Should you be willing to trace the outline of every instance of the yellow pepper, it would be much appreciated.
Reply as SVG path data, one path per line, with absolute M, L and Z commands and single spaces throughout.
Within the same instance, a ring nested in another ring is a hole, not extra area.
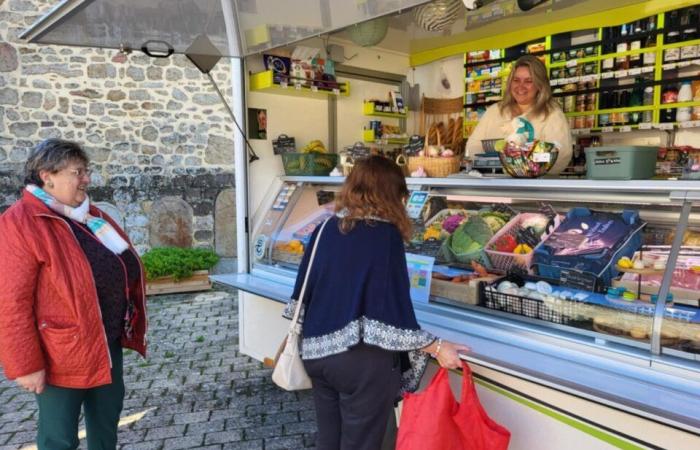
M 514 254 L 528 254 L 532 252 L 534 250 L 527 244 L 522 243 L 524 244 L 518 244 L 513 251 Z
M 423 240 L 436 239 L 440 239 L 441 235 L 441 231 L 432 227 L 427 229 L 426 230 L 423 235 Z

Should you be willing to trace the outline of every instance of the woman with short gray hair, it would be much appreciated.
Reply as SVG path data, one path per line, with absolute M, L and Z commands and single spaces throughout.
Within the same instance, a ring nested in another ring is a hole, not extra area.
M 127 236 L 112 219 L 90 202 L 87 191 L 90 181 L 89 157 L 77 143 L 59 139 L 48 139 L 37 145 L 31 152 L 25 165 L 25 186 L 21 198 L 0 216 L 0 308 L 0 362 L 8 379 L 14 379 L 22 389 L 36 394 L 39 409 L 37 443 L 39 449 L 66 450 L 79 447 L 78 426 L 81 409 L 84 409 L 88 449 L 115 449 L 117 444 L 117 427 L 124 397 L 122 347 L 132 348 L 145 356 L 146 311 L 143 267 Z

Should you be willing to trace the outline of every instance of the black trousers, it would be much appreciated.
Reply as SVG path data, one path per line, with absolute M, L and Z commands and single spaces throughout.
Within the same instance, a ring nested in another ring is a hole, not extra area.
M 304 365 L 312 381 L 312 389 L 316 410 L 318 433 L 316 446 L 318 450 L 379 450 L 387 427 L 387 423 L 393 408 L 393 403 L 400 387 L 401 377 L 399 354 L 373 346 L 360 344 L 345 352 L 318 359 L 304 361 Z

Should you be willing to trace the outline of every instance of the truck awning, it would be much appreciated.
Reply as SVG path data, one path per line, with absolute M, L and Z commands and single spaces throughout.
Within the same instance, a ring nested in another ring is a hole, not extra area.
M 64 0 L 19 36 L 31 43 L 64 45 L 128 50 L 141 49 L 154 54 L 184 53 L 199 36 L 205 35 L 213 44 L 212 52 L 231 57 L 242 57 L 341 29 L 350 25 L 398 12 L 427 2 L 424 0 L 153 0 Z

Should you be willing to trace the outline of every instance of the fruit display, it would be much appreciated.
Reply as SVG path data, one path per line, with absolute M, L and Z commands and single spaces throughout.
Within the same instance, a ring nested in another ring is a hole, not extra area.
M 471 216 L 456 229 L 453 234 L 446 239 L 443 245 L 443 254 L 448 261 L 454 261 L 464 263 L 468 263 L 480 260 L 483 248 L 488 241 L 493 235 L 492 229 L 483 217 L 479 213 Z
M 299 240 L 294 239 L 287 241 L 280 241 L 276 242 L 273 248 L 272 258 L 277 261 L 296 265 L 300 264 L 302 258 L 304 253 L 304 244 Z
M 328 153 L 328 151 L 325 147 L 322 141 L 318 140 L 313 140 L 306 145 L 306 146 L 302 148 L 302 153 Z
M 466 210 L 452 209 L 444 209 L 426 222 L 425 230 L 422 237 L 424 241 L 431 239 L 437 239 L 444 240 L 452 234 L 463 221 L 467 219 L 469 214 Z
M 498 142 L 495 146 L 502 164 L 504 171 L 514 178 L 535 178 L 546 174 L 556 162 L 558 154 L 558 148 L 554 143 L 535 140 L 521 144 L 517 144 L 512 142 Z

